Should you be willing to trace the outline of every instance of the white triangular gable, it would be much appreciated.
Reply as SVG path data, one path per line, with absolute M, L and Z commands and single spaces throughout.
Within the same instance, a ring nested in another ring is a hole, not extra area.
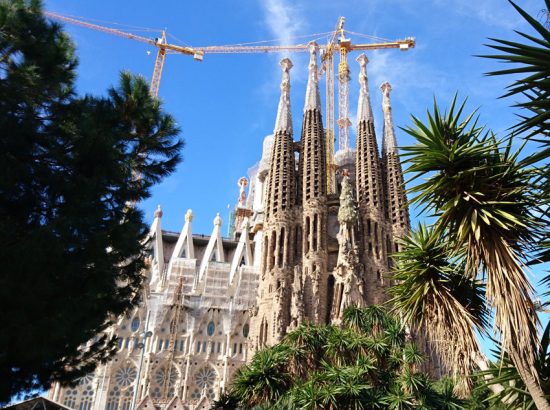
M 146 395 L 138 404 L 136 407 L 136 410 L 155 410 L 155 407 L 153 402 L 149 395 Z
M 199 271 L 199 282 L 202 278 L 210 261 L 225 262 L 225 257 L 223 247 L 223 243 L 221 233 L 221 226 L 222 222 L 219 212 L 214 220 L 214 228 L 202 259 Z
M 209 399 L 204 394 L 196 405 L 195 404 L 194 410 L 203 410 L 203 409 L 207 410 L 211 408 L 211 403 Z
M 252 265 L 253 262 L 252 257 L 252 252 L 249 237 L 248 231 L 249 227 L 249 219 L 250 218 L 246 217 L 243 222 L 240 239 L 231 264 L 230 273 L 229 283 L 231 284 L 240 265 L 243 257 L 246 265 Z
M 194 250 L 192 234 L 192 211 L 190 208 L 185 215 L 185 223 L 174 249 L 171 260 L 175 258 L 185 258 L 194 259 Z
M 185 410 L 185 408 L 181 400 L 178 396 L 175 396 L 164 408 L 164 410 Z

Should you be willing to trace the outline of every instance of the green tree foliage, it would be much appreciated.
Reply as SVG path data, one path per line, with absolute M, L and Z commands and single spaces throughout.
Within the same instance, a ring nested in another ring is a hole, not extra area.
M 502 351 L 501 346 L 497 343 L 497 348 L 494 352 L 495 356 L 503 358 L 499 362 L 493 363 L 488 369 L 477 374 L 478 379 L 483 382 L 484 387 L 489 386 L 497 386 L 499 390 L 497 394 L 489 394 L 486 400 L 494 405 L 501 403 L 505 403 L 507 409 L 532 409 L 535 405 L 533 399 L 526 388 L 525 384 L 513 363 L 510 359 L 508 354 Z M 542 333 L 541 341 L 535 363 L 535 365 L 545 393 L 550 395 L 550 322 Z
M 536 142 L 538 146 L 536 151 L 523 160 L 525 166 L 536 165 L 540 175 L 534 182 L 540 190 L 539 203 L 539 210 L 548 225 L 548 206 L 550 199 L 550 143 L 550 63 L 550 29 L 549 20 L 550 0 L 544 0 L 544 8 L 539 15 L 544 21 L 540 22 L 513 2 L 509 2 L 532 28 L 533 34 L 517 32 L 522 42 L 494 39 L 489 46 L 501 54 L 483 56 L 505 63 L 509 68 L 488 73 L 491 76 L 512 75 L 514 80 L 507 88 L 507 93 L 502 97 L 514 97 L 516 102 L 515 106 L 520 108 L 517 124 L 513 128 L 513 132 L 518 135 L 523 133 L 526 139 Z M 550 261 L 550 233 L 546 232 L 542 248 L 533 263 Z M 546 280 L 546 284 L 550 283 L 550 275 Z
M 109 90 L 108 97 L 76 96 L 74 88 L 76 60 L 72 43 L 57 25 L 44 20 L 39 0 L 0 0 L 0 324 L 0 402 L 9 400 L 14 394 L 48 386 L 54 380 L 69 381 L 86 374 L 112 354 L 115 341 L 99 335 L 121 314 L 135 303 L 142 281 L 147 231 L 142 214 L 133 204 L 147 197 L 151 186 L 172 172 L 179 161 L 179 151 L 182 145 L 174 119 L 163 111 L 159 101 L 150 97 L 146 80 L 123 72 L 119 87 Z
M 454 395 L 452 381 L 436 383 L 421 370 L 424 358 L 413 342 L 409 341 L 405 329 L 397 318 L 389 314 L 382 307 L 373 306 L 366 308 L 349 307 L 345 312 L 342 326 L 305 324 L 290 332 L 279 344 L 256 353 L 250 364 L 238 370 L 230 390 L 214 405 L 216 409 L 242 408 L 299 409 L 463 409 L 465 403 Z

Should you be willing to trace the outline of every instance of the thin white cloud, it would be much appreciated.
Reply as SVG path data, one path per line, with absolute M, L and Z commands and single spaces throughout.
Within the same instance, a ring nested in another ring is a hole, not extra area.
M 303 20 L 300 16 L 298 9 L 294 6 L 291 5 L 284 0 L 267 0 L 263 1 L 265 13 L 265 20 L 271 32 L 275 38 L 281 39 L 282 43 L 290 44 L 294 37 L 300 34 L 300 30 L 303 25 Z M 284 56 L 288 56 L 287 52 Z
M 476 18 L 484 24 L 491 26 L 498 27 L 511 30 L 516 29 L 523 24 L 523 20 L 512 6 L 501 0 L 482 0 L 478 1 L 466 0 L 431 0 L 437 5 L 451 10 L 460 15 Z M 527 10 L 537 10 L 537 7 L 540 8 L 541 0 L 524 0 L 518 5 Z
M 301 43 L 302 39 L 297 39 L 296 37 L 304 34 L 307 26 L 306 20 L 302 14 L 300 7 L 288 0 L 264 0 L 260 2 L 263 8 L 265 17 L 264 19 L 272 37 L 278 40 L 277 44 L 281 45 Z M 291 59 L 294 65 L 292 73 L 293 82 L 303 82 L 306 77 L 304 70 L 307 63 L 305 56 L 300 53 L 281 52 L 277 56 L 277 60 L 286 57 Z

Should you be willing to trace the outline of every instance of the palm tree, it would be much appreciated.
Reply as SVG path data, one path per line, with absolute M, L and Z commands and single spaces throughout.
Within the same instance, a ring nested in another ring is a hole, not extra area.
M 240 402 L 244 402 L 251 406 L 268 402 L 272 403 L 277 401 L 291 387 L 292 383 L 291 375 L 288 371 L 287 366 L 289 359 L 289 349 L 284 345 L 276 345 L 274 347 L 261 351 L 256 354 L 250 364 L 238 370 L 233 383 L 232 395 L 236 397 Z
M 448 255 L 448 247 L 442 235 L 420 223 L 417 229 L 404 239 L 401 247 L 403 251 L 395 255 L 396 265 L 394 276 L 396 283 L 389 291 L 392 296 L 390 303 L 396 312 L 401 314 L 405 322 L 418 329 L 425 329 L 428 339 L 436 341 L 439 353 L 446 366 L 453 371 L 453 376 L 467 375 L 475 365 L 475 357 L 481 353 L 475 331 L 485 333 L 488 325 L 487 312 L 483 295 L 483 288 L 479 282 L 468 278 L 465 272 L 465 257 L 457 253 L 451 261 Z M 469 393 L 468 384 L 463 384 L 460 394 L 464 396 Z
M 502 357 L 502 360 L 490 366 L 490 368 L 479 373 L 478 377 L 484 379 L 486 385 L 497 385 L 502 387 L 497 394 L 494 394 L 489 398 L 492 403 L 504 402 L 509 408 L 518 409 L 528 409 L 534 407 L 534 402 L 528 391 L 526 391 L 525 385 L 517 370 L 507 355 L 502 353 L 499 345 L 497 343 L 497 350 L 494 352 L 497 357 Z M 550 321 L 542 335 L 540 345 L 535 364 L 544 391 L 550 395 Z
M 458 408 L 463 403 L 452 394 L 445 395 L 436 389 L 430 377 L 418 370 L 424 358 L 412 342 L 407 341 L 406 332 L 400 321 L 381 307 L 359 308 L 351 306 L 345 311 L 342 326 L 304 324 L 287 335 L 280 344 L 256 353 L 250 364 L 239 370 L 230 389 L 229 398 L 225 396 L 217 404 L 220 409 L 232 399 L 233 406 L 236 400 L 242 408 L 361 409 L 413 408 L 424 409 Z
M 411 202 L 418 204 L 436 218 L 431 235 L 421 229 L 411 239 L 405 241 L 405 250 L 398 258 L 397 279 L 414 285 L 418 291 L 407 294 L 403 291 L 396 295 L 396 303 L 400 312 L 410 321 L 423 321 L 431 327 L 427 329 L 439 343 L 444 358 L 456 371 L 470 367 L 478 349 L 473 328 L 484 330 L 486 326 L 482 316 L 475 316 L 450 288 L 454 286 L 467 286 L 475 296 L 476 281 L 483 278 L 488 307 L 493 309 L 495 326 L 500 333 L 500 342 L 522 376 L 539 409 L 550 408 L 542 390 L 534 364 L 538 343 L 537 335 L 538 321 L 533 300 L 533 289 L 526 276 L 522 267 L 527 255 L 540 236 L 540 221 L 534 213 L 537 205 L 528 189 L 534 173 L 522 165 L 518 159 L 520 151 L 512 152 L 512 138 L 498 141 L 493 134 L 478 125 L 473 113 L 463 118 L 464 102 L 457 109 L 455 96 L 448 112 L 442 114 L 435 102 L 433 113 L 428 112 L 427 126 L 413 115 L 413 125 L 404 130 L 416 139 L 416 145 L 404 148 L 410 172 L 414 174 L 413 180 L 424 176 L 424 181 L 409 190 L 415 195 Z M 433 251 L 439 249 L 443 258 L 427 253 L 437 265 L 424 264 L 419 258 L 427 245 Z M 445 344 L 450 328 L 460 336 L 457 350 Z M 428 309 L 422 318 L 418 302 Z M 429 295 L 420 293 L 421 289 L 430 290 Z
M 520 120 L 515 131 L 519 133 L 527 131 L 527 138 L 534 137 L 545 145 L 546 149 L 538 154 L 538 158 L 548 158 L 550 154 L 550 85 L 548 81 L 550 70 L 548 63 L 550 59 L 550 29 L 549 20 L 550 0 L 545 0 L 544 23 L 539 22 L 516 4 L 509 0 L 512 5 L 524 19 L 535 31 L 535 36 L 519 32 L 518 33 L 528 44 L 498 39 L 490 39 L 495 43 L 488 46 L 503 53 L 498 55 L 487 55 L 482 57 L 494 59 L 513 65 L 512 68 L 490 72 L 488 75 L 521 75 L 522 77 L 515 79 L 513 83 L 507 87 L 508 91 L 504 97 L 515 96 L 525 97 L 525 101 L 517 104 L 516 106 L 525 109 L 527 113 L 520 116 Z

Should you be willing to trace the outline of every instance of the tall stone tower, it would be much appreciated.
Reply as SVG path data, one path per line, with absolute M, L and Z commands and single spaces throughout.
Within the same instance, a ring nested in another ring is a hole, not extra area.
M 367 57 L 363 54 L 356 58 L 360 66 L 359 82 L 360 88 L 357 116 L 356 163 L 356 184 L 357 200 L 360 212 L 362 256 L 361 261 L 365 267 L 365 279 L 366 285 L 369 290 L 366 294 L 366 303 L 371 304 L 384 302 L 385 294 L 382 290 L 385 283 L 384 274 L 388 269 L 386 234 L 388 227 L 384 212 L 385 206 L 381 169 L 381 165 L 374 125 L 374 119 L 371 106 L 366 68 L 368 61 Z
M 290 322 L 291 290 L 294 269 L 293 263 L 297 255 L 295 249 L 296 239 L 300 234 L 299 222 L 296 211 L 297 199 L 297 183 L 290 98 L 290 80 L 289 73 L 293 63 L 288 59 L 282 59 L 281 64 L 283 75 L 281 86 L 281 93 L 275 126 L 270 167 L 266 182 L 267 186 L 265 210 L 265 220 L 258 304 L 253 329 L 251 335 L 258 347 L 272 344 L 283 336 Z
M 393 125 L 392 110 L 390 102 L 390 92 L 392 88 L 388 82 L 384 82 L 380 88 L 383 94 L 384 133 L 382 155 L 383 170 L 385 175 L 384 184 L 386 209 L 389 226 L 391 229 L 391 240 L 387 243 L 391 243 L 393 248 L 390 252 L 395 252 L 399 250 L 397 240 L 405 236 L 410 231 L 410 222 L 406 196 L 404 188 L 404 179 L 397 149 L 397 142 Z
M 397 150 L 389 97 L 390 84 L 382 84 L 384 123 L 383 156 L 379 153 L 366 69 L 368 60 L 364 54 L 358 57 L 360 90 L 357 115 L 356 150 L 342 146 L 336 154 L 338 192 L 332 196 L 327 193 L 326 140 L 322 122 L 321 106 L 317 72 L 317 44 L 310 43 L 310 59 L 300 142 L 293 142 L 289 95 L 289 72 L 291 64 L 287 58 L 282 61 L 283 79 L 268 173 L 265 180 L 265 192 L 262 258 L 257 307 L 252 318 L 251 346 L 256 349 L 278 342 L 284 334 L 303 322 L 320 323 L 339 323 L 346 306 L 379 304 L 387 300 L 386 288 L 391 284 L 387 274 L 391 266 L 391 254 L 397 250 L 396 242 L 410 230 L 402 173 Z
M 317 74 L 317 47 L 316 43 L 311 43 L 308 81 L 307 85 L 301 136 L 301 147 L 300 168 L 301 186 L 303 238 L 302 249 L 302 274 L 303 300 L 306 320 L 315 323 L 324 323 L 328 320 L 327 303 L 328 280 L 327 259 L 327 181 L 326 168 L 325 137 L 322 121 L 320 97 Z

